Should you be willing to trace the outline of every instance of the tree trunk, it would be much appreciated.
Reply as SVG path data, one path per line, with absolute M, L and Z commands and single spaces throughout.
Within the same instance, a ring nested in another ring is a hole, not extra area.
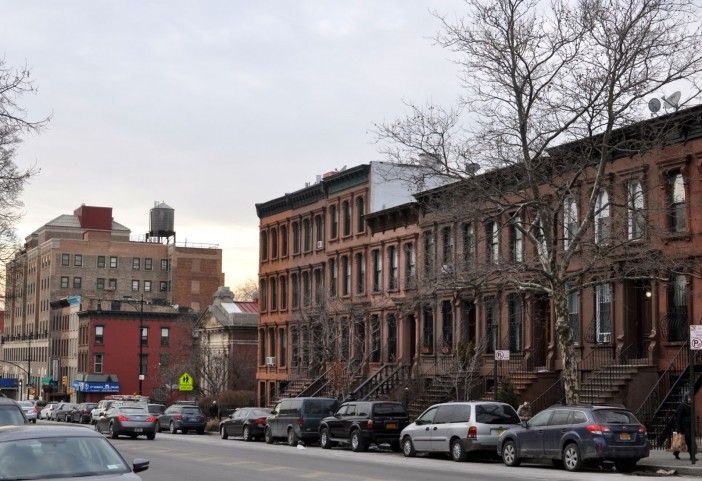
M 567 294 L 565 289 L 554 289 L 552 299 L 554 303 L 556 319 L 555 327 L 557 348 L 562 360 L 562 374 L 563 386 L 566 404 L 571 405 L 579 403 L 579 382 L 577 366 L 577 360 L 574 347 L 573 331 L 568 320 Z

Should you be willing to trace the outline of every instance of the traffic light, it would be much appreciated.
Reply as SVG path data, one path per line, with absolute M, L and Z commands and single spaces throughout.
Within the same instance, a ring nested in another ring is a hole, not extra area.
M 62 376 L 62 385 L 64 386 L 68 386 L 68 376 Z

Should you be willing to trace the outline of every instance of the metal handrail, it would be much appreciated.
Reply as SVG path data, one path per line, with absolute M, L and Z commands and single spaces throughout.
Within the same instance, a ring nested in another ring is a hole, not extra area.
M 314 397 L 315 394 L 311 394 L 311 392 L 317 392 L 319 389 L 319 385 L 320 383 L 324 384 L 328 382 L 327 377 L 328 373 L 333 369 L 330 367 L 323 373 L 319 376 L 308 386 L 299 393 L 296 397 Z
M 372 390 L 374 383 L 377 383 L 382 377 L 383 373 L 389 369 L 394 366 L 390 364 L 384 364 L 374 373 L 369 377 L 354 390 L 346 400 L 357 399 L 362 399 L 368 391 Z
M 640 405 L 635 412 L 640 421 L 645 423 L 649 422 L 653 416 L 657 413 L 661 405 L 660 400 L 656 404 L 652 404 L 653 400 L 666 399 L 673 388 L 672 386 L 663 384 L 664 383 L 669 383 L 671 378 L 672 372 L 678 372 L 678 374 L 687 368 L 688 347 L 685 343 L 677 352 L 665 370 L 660 376 Z M 655 406 L 654 410 L 644 408 L 647 406 Z M 662 391 L 665 391 L 665 395 L 661 397 Z M 684 365 L 681 366 L 681 360 Z
M 405 365 L 400 365 L 380 382 L 375 385 L 372 389 L 361 398 L 358 400 L 368 400 L 371 396 L 380 391 L 385 389 L 387 384 L 393 382 L 398 382 L 402 380 L 407 378 L 409 373 L 409 366 Z M 400 376 L 403 372 L 406 376 Z

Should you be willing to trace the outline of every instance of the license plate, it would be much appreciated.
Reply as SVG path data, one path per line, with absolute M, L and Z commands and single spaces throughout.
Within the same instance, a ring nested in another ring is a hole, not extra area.
M 631 435 L 628 433 L 620 433 L 620 440 L 624 441 L 628 441 L 631 440 Z
M 141 428 L 136 428 L 135 427 L 134 432 L 138 432 L 137 433 L 143 432 L 143 429 Z
M 397 429 L 398 427 L 397 423 L 391 422 L 393 423 L 386 423 L 386 429 Z

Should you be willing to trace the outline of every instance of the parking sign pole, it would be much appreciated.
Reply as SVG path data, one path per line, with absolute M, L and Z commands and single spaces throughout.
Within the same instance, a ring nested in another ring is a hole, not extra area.
M 690 432 L 691 446 L 688 446 L 691 462 L 692 465 L 696 464 L 696 428 L 695 405 L 695 356 L 697 352 L 691 348 L 689 351 L 689 365 L 690 405 Z

